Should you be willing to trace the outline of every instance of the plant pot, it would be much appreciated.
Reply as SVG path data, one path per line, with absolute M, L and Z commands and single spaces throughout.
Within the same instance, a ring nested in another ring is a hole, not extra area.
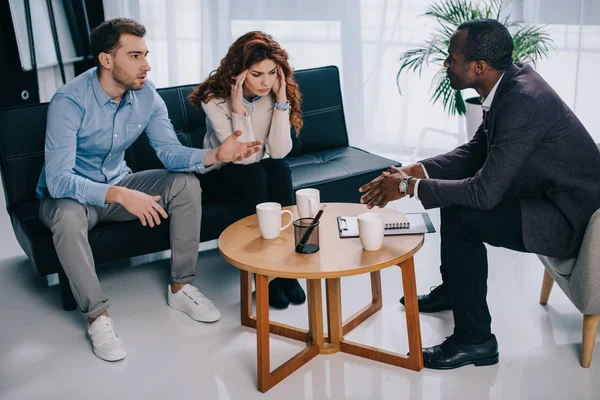
M 470 141 L 473 137 L 482 121 L 483 115 L 483 111 L 481 106 L 482 102 L 480 97 L 473 97 L 465 100 L 466 110 L 465 116 L 466 118 L 466 125 L 467 141 Z

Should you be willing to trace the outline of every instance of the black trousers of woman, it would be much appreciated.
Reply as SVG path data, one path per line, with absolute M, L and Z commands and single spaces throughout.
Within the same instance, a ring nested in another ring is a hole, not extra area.
M 246 216 L 256 213 L 256 205 L 265 202 L 278 202 L 284 207 L 294 204 L 294 194 L 291 176 L 291 171 L 285 160 L 268 158 L 256 163 L 247 165 L 235 164 L 228 164 L 217 170 L 200 175 L 203 200 L 210 203 L 231 203 L 241 201 L 246 212 Z
M 246 215 L 256 214 L 256 205 L 265 202 L 277 202 L 283 207 L 294 204 L 294 192 L 291 177 L 291 171 L 285 160 L 268 158 L 256 163 L 246 165 L 236 164 L 229 164 L 217 170 L 200 175 L 203 201 L 214 203 L 231 203 L 241 201 Z M 271 306 L 278 308 L 286 308 L 290 302 L 297 304 L 303 303 L 306 298 L 303 290 L 295 279 L 286 279 L 278 278 L 269 283 L 269 302 Z

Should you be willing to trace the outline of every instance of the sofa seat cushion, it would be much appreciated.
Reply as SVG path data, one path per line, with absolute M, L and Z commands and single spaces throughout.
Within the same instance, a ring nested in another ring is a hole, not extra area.
M 321 190 L 321 202 L 345 202 L 358 203 L 360 196 L 359 187 L 374 178 L 391 165 L 401 166 L 401 164 L 395 161 L 381 157 L 353 147 L 341 147 L 285 158 L 291 169 L 293 185 L 296 190 L 301 188 L 312 187 Z
M 361 175 L 375 171 L 381 171 L 387 168 L 391 165 L 401 165 L 396 161 L 392 160 L 372 154 L 360 149 L 352 147 L 341 147 L 332 149 L 286 158 L 287 163 L 290 165 L 294 187 L 297 189 Z
M 235 203 L 203 203 L 201 230 L 201 242 L 217 239 L 220 235 L 228 226 L 241 219 L 246 217 L 247 214 L 240 201 Z

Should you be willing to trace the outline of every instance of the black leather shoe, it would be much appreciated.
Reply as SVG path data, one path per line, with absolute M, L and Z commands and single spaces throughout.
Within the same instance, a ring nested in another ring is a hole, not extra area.
M 459 342 L 452 336 L 448 337 L 442 344 L 423 349 L 424 367 L 432 369 L 453 369 L 470 364 L 477 366 L 485 366 L 497 364 L 499 360 L 498 346 L 496 338 L 493 334 L 490 339 L 483 343 L 479 344 L 464 344 Z
M 289 305 L 289 300 L 281 286 L 281 278 L 277 278 L 269 282 L 269 305 L 274 308 L 281 309 L 286 309 Z
M 452 303 L 447 288 L 443 283 L 431 290 L 429 294 L 417 296 L 419 312 L 427 313 L 431 313 L 449 310 L 452 310 Z M 400 300 L 401 305 L 405 305 L 405 300 L 403 296 Z
M 306 301 L 306 297 L 305 293 L 303 289 L 300 285 L 297 279 L 279 278 L 280 284 L 290 303 L 295 304 L 301 304 Z

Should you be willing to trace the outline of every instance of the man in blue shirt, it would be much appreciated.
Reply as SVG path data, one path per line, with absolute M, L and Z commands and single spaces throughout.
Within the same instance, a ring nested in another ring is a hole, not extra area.
M 41 199 L 40 218 L 51 231 L 58 256 L 83 315 L 88 321 L 88 334 L 95 354 L 101 359 L 115 361 L 125 358 L 125 349 L 108 314 L 109 301 L 100 288 L 88 239 L 87 232 L 101 221 L 126 221 L 138 218 L 144 226 L 154 227 L 169 218 L 172 254 L 171 265 L 172 282 L 168 288 L 168 304 L 198 321 L 212 322 L 221 318 L 216 306 L 189 283 L 195 278 L 201 218 L 201 189 L 197 178 L 188 172 L 202 171 L 219 162 L 239 161 L 261 150 L 262 141 L 243 143 L 236 141 L 241 132 L 236 132 L 215 149 L 207 150 L 183 147 L 178 140 L 168 117 L 166 106 L 147 77 L 150 67 L 146 58 L 148 52 L 144 38 L 146 27 L 130 19 L 113 19 L 100 25 L 91 33 L 91 46 L 97 65 L 64 86 L 53 96 L 48 109 L 44 167 L 38 183 L 37 194 Z M 132 174 L 124 160 L 124 152 L 144 131 L 166 170 L 152 170 Z

